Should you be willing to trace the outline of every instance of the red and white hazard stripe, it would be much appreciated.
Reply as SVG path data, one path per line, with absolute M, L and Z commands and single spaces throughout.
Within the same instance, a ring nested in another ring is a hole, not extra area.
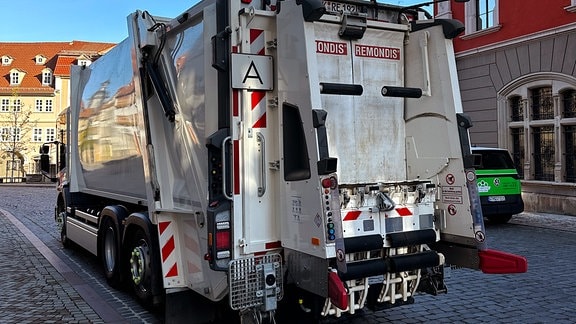
M 184 223 L 184 247 L 186 250 L 186 255 L 187 259 L 186 261 L 188 274 L 197 280 L 202 280 L 197 276 L 202 276 L 202 269 L 201 265 L 204 261 L 202 252 L 202 248 L 200 244 L 196 235 L 188 235 L 198 233 L 198 229 L 195 220 L 185 220 Z
M 249 104 L 251 109 L 252 123 L 252 128 L 266 128 L 266 91 L 252 91 L 250 97 L 250 102 Z M 258 55 L 265 55 L 265 35 L 264 30 L 256 29 L 250 29 L 250 53 Z
M 402 217 L 409 216 L 413 216 L 413 212 L 410 208 L 406 207 L 398 207 L 386 213 L 386 217 L 393 217 L 404 216 Z M 352 221 L 360 219 L 362 215 L 364 212 L 360 210 L 352 210 L 344 213 L 343 221 Z M 369 211 L 365 212 L 369 215 L 367 216 L 368 218 L 371 213 Z
M 177 263 L 177 259 L 175 251 L 175 242 L 174 231 L 173 226 L 171 221 L 165 221 L 163 222 L 159 222 L 158 226 L 159 230 L 160 238 L 161 255 L 163 274 L 164 278 L 174 277 L 179 275 Z

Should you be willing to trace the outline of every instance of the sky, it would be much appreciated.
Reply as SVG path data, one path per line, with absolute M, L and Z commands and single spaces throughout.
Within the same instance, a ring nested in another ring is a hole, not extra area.
M 172 18 L 177 16 L 200 1 L 198 0 L 75 0 L 40 1 L 36 0 L 0 0 L 0 42 L 27 42 L 66 41 L 78 40 L 82 41 L 118 43 L 127 37 L 127 16 L 137 10 L 145 10 L 154 16 L 159 16 Z M 405 6 L 425 2 L 416 0 L 379 0 L 379 2 Z

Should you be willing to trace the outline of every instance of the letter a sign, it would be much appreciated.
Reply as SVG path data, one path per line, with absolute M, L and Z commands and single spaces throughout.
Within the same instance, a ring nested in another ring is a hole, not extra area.
M 232 77 L 232 87 L 235 89 L 260 90 L 273 90 L 273 60 L 271 56 L 255 55 L 251 55 L 232 53 L 231 62 L 233 70 Z

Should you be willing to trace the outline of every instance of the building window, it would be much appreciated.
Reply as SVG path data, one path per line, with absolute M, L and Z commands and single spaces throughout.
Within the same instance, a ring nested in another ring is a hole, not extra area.
M 576 117 L 576 90 L 571 89 L 569 90 L 563 91 L 561 95 L 562 101 L 562 113 L 564 118 L 572 118 Z
M 554 118 L 554 112 L 552 98 L 552 87 L 542 87 L 536 88 L 531 90 L 532 114 L 532 120 L 543 120 L 550 119 Z
M 3 142 L 15 142 L 13 141 L 19 142 L 21 139 L 21 132 L 19 127 L 13 128 L 15 127 L 4 127 L 0 128 L 0 141 Z
M 499 0 L 473 0 L 465 3 L 465 32 L 464 39 L 477 36 L 496 31 L 500 28 L 498 14 L 498 8 Z
M 91 61 L 87 59 L 78 59 L 77 63 L 79 63 L 76 65 L 83 66 L 89 66 L 91 63 Z
M 12 105 L 12 110 L 10 111 L 19 112 L 21 111 L 22 104 L 20 99 L 14 99 Z
M 56 140 L 56 136 L 55 135 L 56 133 L 54 128 L 50 128 L 46 129 L 46 141 L 48 142 L 52 142 Z
M 8 112 L 9 110 L 10 105 L 9 104 L 10 100 L 8 99 L 2 99 L 0 103 L 0 112 Z
M 34 142 L 42 142 L 42 129 L 40 128 L 35 128 L 33 129 L 32 140 Z
M 13 85 L 18 85 L 20 82 L 20 76 L 18 72 L 11 72 L 10 75 L 10 84 Z
M 10 128 L 8 127 L 1 127 L 0 130 L 0 142 L 8 142 L 10 139 Z
M 52 72 L 49 70 L 44 70 L 42 74 L 42 85 L 47 86 L 51 85 L 52 81 Z
M 520 96 L 514 96 L 509 99 L 511 115 L 511 120 L 514 121 L 522 121 L 524 118 L 523 109 L 522 105 L 521 98 Z
M 43 101 L 40 99 L 36 99 L 35 102 L 35 111 L 38 112 L 42 112 L 43 110 Z
M 538 75 L 519 80 L 507 92 L 506 104 L 501 106 L 508 110 L 501 114 L 500 120 L 506 119 L 507 134 L 498 145 L 509 148 L 520 175 L 523 179 L 530 180 L 576 183 L 576 86 L 570 78 L 558 78 L 558 80 L 551 80 L 542 75 Z
M 564 159 L 566 167 L 565 168 L 565 181 L 567 182 L 576 183 L 576 129 L 576 125 L 564 126 L 565 150 L 565 155 Z
M 42 65 L 46 62 L 46 58 L 42 55 L 37 55 L 35 58 L 37 66 L 38 65 Z
M 48 112 L 52 112 L 53 110 L 53 100 L 51 99 L 46 99 L 45 104 L 45 111 Z
M 515 166 L 518 172 L 520 178 L 523 179 L 524 177 L 524 165 L 525 161 L 524 156 L 525 156 L 524 149 L 524 128 L 511 128 L 512 146 L 512 153 L 511 153 L 513 160 Z
M 9 56 L 8 56 L 4 55 L 6 56 L 2 56 L 2 66 L 10 66 L 12 62 L 12 58 Z
M 534 180 L 550 181 L 554 181 L 555 150 L 554 141 L 554 130 L 553 126 L 545 126 L 541 127 L 533 127 L 532 131 L 533 137 L 533 147 L 534 169 Z
M 489 28 L 494 26 L 494 22 L 495 0 L 475 0 L 476 4 L 476 30 L 481 30 Z

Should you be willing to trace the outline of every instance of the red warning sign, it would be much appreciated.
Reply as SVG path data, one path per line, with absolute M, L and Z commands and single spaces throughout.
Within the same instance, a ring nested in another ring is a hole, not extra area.
M 454 215 L 457 213 L 457 210 L 455 205 L 451 204 L 448 207 L 448 213 L 453 216 Z
M 446 175 L 446 180 L 447 184 L 451 185 L 455 183 L 455 177 L 452 173 Z

